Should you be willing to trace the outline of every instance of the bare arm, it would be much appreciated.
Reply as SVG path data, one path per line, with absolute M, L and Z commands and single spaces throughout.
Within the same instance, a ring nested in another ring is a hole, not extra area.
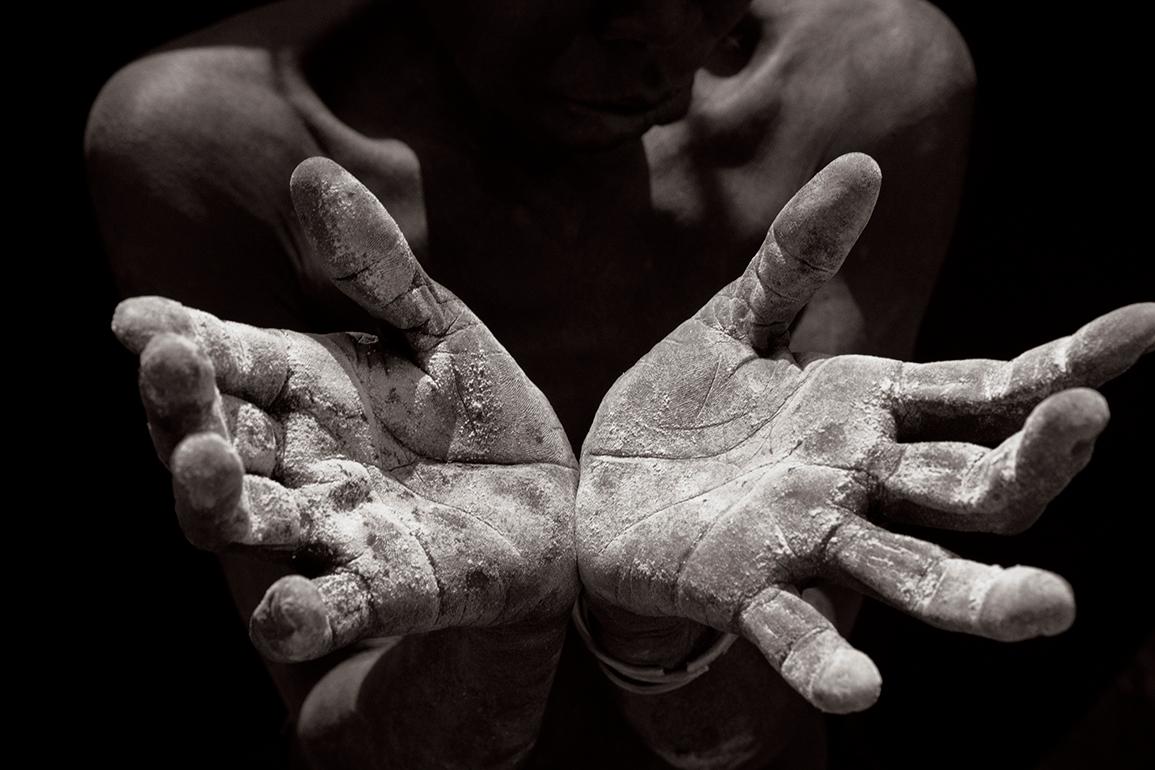
M 566 624 L 567 593 L 573 590 L 572 553 L 551 596 L 527 615 L 456 628 L 417 623 L 407 629 L 365 621 L 331 644 L 305 650 L 282 650 L 268 639 L 293 638 L 293 592 L 283 582 L 297 568 L 284 560 L 300 547 L 316 550 L 317 542 L 237 544 L 221 533 L 203 539 L 204 494 L 182 492 L 178 473 L 178 507 L 186 533 L 201 546 L 219 550 L 242 614 L 253 613 L 255 633 L 274 662 L 269 664 L 312 757 L 328 766 L 512 766 L 532 747 Z M 299 330 L 378 329 L 382 321 L 374 313 L 386 300 L 365 295 L 357 304 L 339 293 L 335 308 L 302 291 L 301 261 L 320 246 L 284 219 L 295 215 L 288 199 L 292 154 L 269 156 L 269 137 L 221 134 L 231 130 L 212 113 L 185 114 L 190 101 L 180 98 L 158 106 L 140 92 L 147 84 L 115 80 L 94 110 L 87 145 L 92 189 L 113 268 L 124 294 L 157 293 L 257 326 Z M 166 314 L 119 313 L 117 330 L 126 345 L 142 355 L 142 383 L 154 392 L 149 414 L 160 458 L 176 470 L 174 451 L 204 427 L 205 415 L 164 427 L 165 412 L 191 398 L 184 376 L 172 388 L 156 387 L 169 363 L 179 368 L 183 348 L 166 337 L 189 333 Z M 258 399 L 252 403 L 271 436 L 284 435 L 286 415 L 313 402 L 275 407 Z M 228 379 L 229 363 L 215 360 L 192 367 L 217 384 L 230 405 L 243 396 Z M 392 646 L 376 646 L 341 662 L 359 637 L 417 633 Z M 299 485 L 276 475 L 291 465 L 281 460 L 270 470 L 246 455 L 245 472 L 272 474 L 272 480 L 296 491 Z M 239 428 L 234 413 L 232 425 L 213 427 L 239 447 L 253 433 Z M 220 165 L 217 140 L 242 151 L 234 166 Z M 565 563 L 569 547 L 560 541 L 542 563 Z M 306 336 L 285 333 L 299 352 L 317 348 Z M 320 666 L 302 667 L 284 662 L 323 655 Z M 340 496 L 329 516 L 347 517 L 350 512 Z M 365 377 L 387 376 L 396 366 L 370 367 Z M 456 495 L 479 491 L 475 483 L 464 479 Z M 324 558 L 344 558 L 328 544 L 319 551 Z M 202 131 L 173 125 L 197 119 Z M 448 582 L 440 601 L 452 601 L 453 585 Z M 209 467 L 203 457 L 180 467 Z M 272 149 L 293 145 L 281 136 Z M 573 487 L 572 470 L 559 485 Z M 208 341 L 193 333 L 195 344 L 204 348 Z M 538 580 L 534 591 L 558 581 Z M 571 450 L 557 426 L 566 455 Z

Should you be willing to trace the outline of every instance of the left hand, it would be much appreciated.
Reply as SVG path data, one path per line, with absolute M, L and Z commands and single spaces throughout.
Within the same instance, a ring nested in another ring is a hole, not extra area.
M 331 160 L 311 159 L 300 164 L 291 181 L 295 208 L 335 284 L 376 320 L 372 333 L 308 334 L 229 322 L 161 297 L 136 297 L 119 304 L 112 327 L 123 344 L 141 357 L 140 390 L 157 452 L 172 474 L 178 519 L 189 540 L 201 548 L 280 560 L 309 575 L 287 575 L 271 585 L 250 619 L 251 638 L 267 659 L 282 662 L 308 661 L 354 645 L 365 637 L 405 636 L 397 647 L 374 647 L 330 668 L 312 690 L 297 721 L 305 748 L 319 765 L 413 767 L 514 767 L 534 745 L 577 588 L 572 521 L 577 468 L 568 440 L 548 402 L 474 312 L 422 270 L 393 219 L 366 188 Z
M 871 520 L 875 516 L 956 530 L 1014 533 L 1027 528 L 1090 458 L 1093 442 L 1108 422 L 1107 404 L 1092 388 L 1120 373 L 1155 345 L 1155 303 L 1133 305 L 1103 316 L 1069 337 L 1038 347 L 1009 362 L 976 360 L 918 364 L 865 356 L 823 356 L 790 351 L 787 330 L 798 311 L 838 268 L 869 218 L 878 191 L 879 169 L 866 155 L 848 155 L 828 165 L 784 207 L 747 270 L 622 376 L 604 400 L 583 448 L 577 508 L 578 560 L 583 583 L 596 607 L 737 633 L 755 645 L 793 688 L 820 710 L 842 713 L 868 708 L 878 696 L 881 680 L 875 665 L 798 594 L 817 580 L 831 580 L 879 598 L 935 626 L 1008 641 L 1061 632 L 1074 620 L 1073 594 L 1067 582 L 1051 572 L 1020 566 L 1007 569 L 971 562 L 925 541 L 889 532 Z M 620 640 L 629 627 L 603 629 Z M 622 617 L 622 612 L 599 612 L 599 619 Z

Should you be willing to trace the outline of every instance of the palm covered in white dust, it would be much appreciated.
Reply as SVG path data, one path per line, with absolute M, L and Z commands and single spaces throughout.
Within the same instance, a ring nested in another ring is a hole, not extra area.
M 825 356 L 791 352 L 787 332 L 796 313 L 838 268 L 869 218 L 878 191 L 878 167 L 864 155 L 838 158 L 797 194 L 778 216 L 748 270 L 626 372 L 606 397 L 583 449 L 578 504 L 578 559 L 583 582 L 594 601 L 641 615 L 681 619 L 743 636 L 808 700 L 825 711 L 855 711 L 874 703 L 881 684 L 879 673 L 799 592 L 819 580 L 833 581 L 873 595 L 936 626 L 1006 640 L 1056 633 L 1070 625 L 1074 609 L 1070 587 L 1057 575 L 1027 567 L 1001 568 L 968 561 L 927 542 L 887 531 L 872 520 L 880 516 L 950 529 L 1013 532 L 1028 527 L 1085 462 L 1109 415 L 1103 398 L 1089 388 L 1121 372 L 1155 343 L 1155 305 L 1134 305 L 1100 318 L 1072 336 L 1035 349 L 1010 362 L 972 361 L 914 364 L 867 356 Z

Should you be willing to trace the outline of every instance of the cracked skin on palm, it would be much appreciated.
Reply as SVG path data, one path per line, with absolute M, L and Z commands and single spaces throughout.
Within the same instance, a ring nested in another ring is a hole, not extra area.
M 1101 317 L 1069 337 L 1038 347 L 1009 362 L 979 360 L 916 364 L 862 355 L 824 356 L 790 349 L 789 324 L 817 289 L 835 273 L 868 220 L 877 195 L 880 173 L 868 156 L 848 154 L 828 165 L 783 208 L 746 272 L 645 355 L 606 395 L 582 451 L 578 506 L 579 569 L 602 633 L 620 658 L 635 665 L 669 665 L 685 658 L 705 627 L 736 634 L 749 641 L 802 697 L 823 711 L 842 713 L 868 708 L 880 694 L 881 676 L 869 658 L 849 644 L 829 618 L 799 596 L 808 587 L 825 580 L 880 599 L 937 627 L 1009 641 L 1065 631 L 1075 617 L 1073 593 L 1061 576 L 1028 566 L 1005 568 L 968 561 L 922 539 L 892 533 L 882 526 L 887 520 L 958 530 L 1010 533 L 1024 530 L 1090 459 L 1093 442 L 1108 422 L 1107 402 L 1092 388 L 1120 373 L 1155 344 L 1155 303 L 1132 305 Z
M 191 542 L 206 548 L 297 560 L 317 574 L 282 577 L 252 614 L 253 640 L 270 660 L 307 660 L 380 635 L 408 635 L 396 654 L 371 649 L 333 667 L 302 708 L 301 730 L 311 756 L 322 764 L 337 756 L 369 766 L 390 759 L 462 766 L 517 766 L 532 747 L 579 573 L 603 635 L 625 661 L 660 665 L 708 628 L 740 634 L 805 699 L 826 712 L 867 708 L 879 694 L 880 673 L 800 591 L 823 580 L 875 596 L 937 626 L 1007 640 L 1060 632 L 1073 620 L 1073 596 L 1063 578 L 1039 569 L 982 565 L 880 526 L 887 519 L 965 530 L 1008 532 L 1023 530 L 1086 462 L 1109 414 L 1093 387 L 1123 371 L 1155 343 L 1155 305 L 1124 307 L 1010 362 L 972 361 L 913 364 L 871 356 L 826 356 L 790 350 L 789 329 L 796 314 L 840 265 L 870 216 L 878 192 L 879 170 L 869 157 L 852 153 L 829 164 L 786 205 L 746 272 L 642 358 L 607 394 L 577 463 L 549 405 L 477 316 L 422 271 L 392 220 L 368 190 L 330 160 L 306 160 L 293 176 L 294 204 L 334 283 L 382 323 L 381 334 L 310 335 L 232 323 L 158 297 L 122 302 L 112 325 L 125 346 L 141 355 L 141 390 L 157 451 L 172 470 L 179 518 Z M 449 685 L 499 716 L 483 729 L 436 705 Z M 752 753 L 742 736 L 722 736 L 717 748 L 712 767 L 739 767 Z M 410 737 L 434 729 L 451 735 L 468 727 L 474 736 L 448 748 Z M 531 692 L 494 689 L 491 679 L 519 673 Z M 383 669 L 428 672 L 399 689 Z M 675 645 L 653 644 L 655 618 Z M 640 618 L 650 632 L 630 640 Z

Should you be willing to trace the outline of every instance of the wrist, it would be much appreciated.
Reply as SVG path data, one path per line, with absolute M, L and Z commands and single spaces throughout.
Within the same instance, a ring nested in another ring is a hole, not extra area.
M 655 695 L 673 691 L 690 683 L 708 670 L 711 664 L 725 653 L 736 639 L 735 635 L 720 632 L 685 620 L 643 616 L 602 603 L 592 610 L 584 594 L 574 607 L 573 617 L 577 631 L 607 677 L 622 690 L 643 695 Z
M 683 619 L 643 616 L 608 604 L 584 594 L 578 602 L 584 604 L 586 624 L 593 642 L 610 656 L 630 665 L 643 666 L 677 667 L 691 657 L 703 640 L 714 633 L 709 628 Z

